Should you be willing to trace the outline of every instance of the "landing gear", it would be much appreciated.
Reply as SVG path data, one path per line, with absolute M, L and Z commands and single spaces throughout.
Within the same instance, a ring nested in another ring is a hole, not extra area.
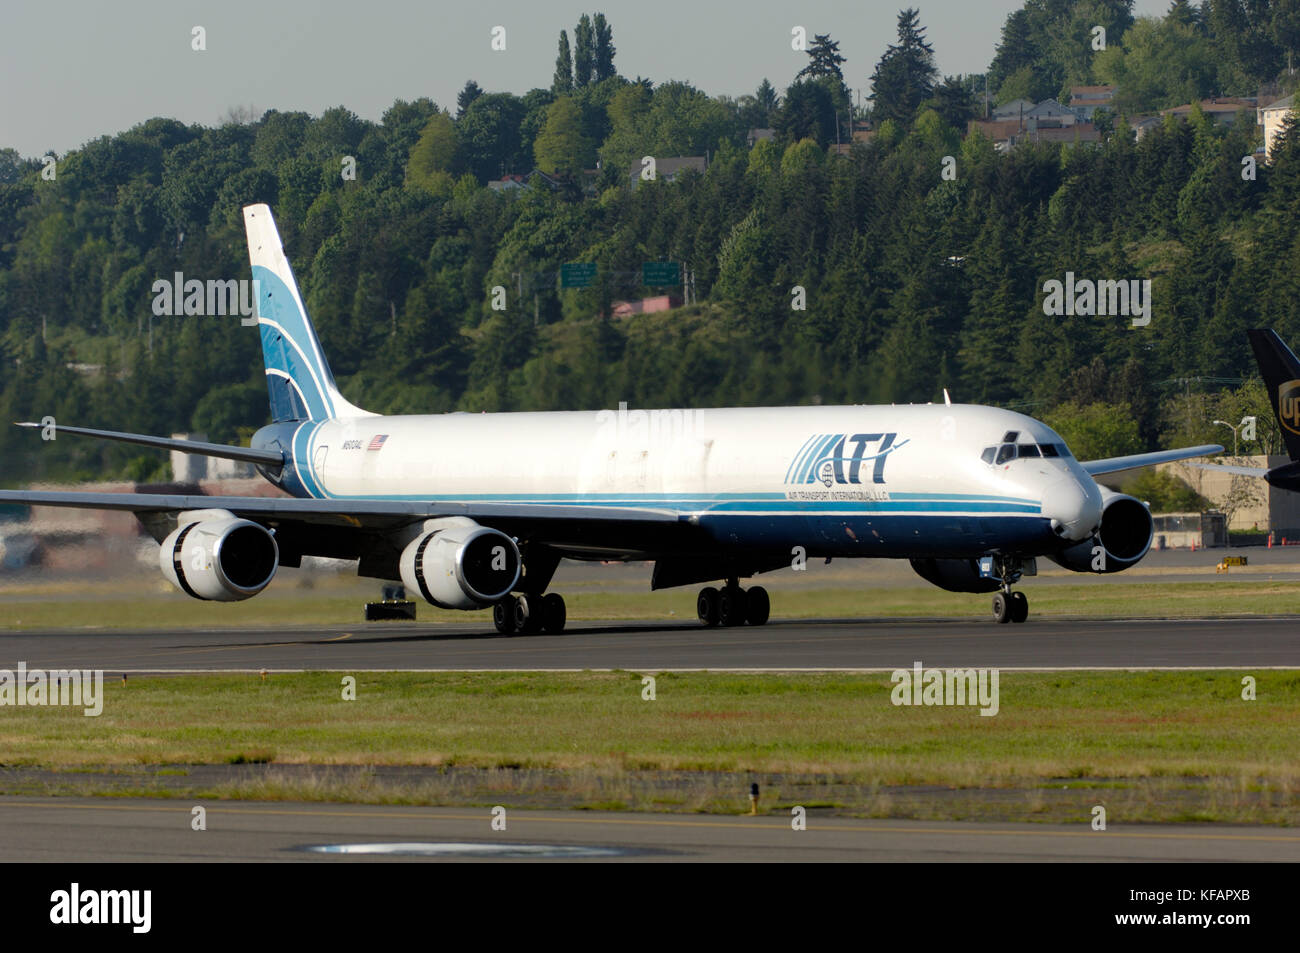
M 567 620 L 567 611 L 563 597 L 556 593 L 544 595 L 532 594 L 511 595 L 493 605 L 493 621 L 498 632 L 506 636 L 518 632 L 522 634 L 535 634 L 541 632 L 555 634 L 563 631 Z
M 1011 590 L 1011 586 L 1026 572 L 1032 575 L 1037 572 L 1033 559 L 1026 562 L 1013 558 L 996 556 L 985 559 L 992 559 L 991 572 L 986 573 L 1000 579 L 1002 590 L 993 596 L 992 609 L 994 621 L 1000 624 L 1025 622 L 1028 615 L 1028 606 L 1027 597 L 1021 592 Z
M 721 590 L 709 586 L 699 591 L 697 599 L 697 614 L 700 622 L 709 627 L 716 626 L 763 625 L 768 621 L 770 610 L 770 601 L 766 590 L 757 586 L 747 590 L 740 587 L 737 580 L 731 578 Z

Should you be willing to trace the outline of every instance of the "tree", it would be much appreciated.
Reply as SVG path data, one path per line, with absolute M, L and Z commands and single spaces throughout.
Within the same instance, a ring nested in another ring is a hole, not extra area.
M 583 13 L 575 29 L 574 44 L 574 78 L 573 83 L 575 90 L 581 90 L 591 82 L 594 70 L 594 50 L 595 40 L 593 26 L 589 15 Z
M 801 80 L 788 87 L 783 103 L 774 120 L 774 127 L 785 142 L 795 142 L 805 139 L 813 139 L 822 149 L 835 140 L 836 114 L 833 99 L 825 84 L 814 80 Z
M 932 46 L 925 40 L 923 27 L 919 26 L 919 15 L 917 9 L 907 8 L 898 14 L 898 43 L 889 46 L 879 62 L 871 79 L 874 114 L 879 119 L 893 119 L 903 124 L 910 123 L 919 105 L 931 96 L 937 71 L 934 62 Z
M 531 161 L 531 153 L 522 152 L 521 125 L 525 117 L 524 102 L 510 93 L 492 93 L 476 98 L 456 126 L 461 159 L 470 172 L 482 183 L 508 172 L 524 172 Z
M 547 173 L 566 172 L 570 173 L 581 170 L 591 147 L 582 130 L 580 110 L 571 97 L 561 96 L 547 107 L 545 123 L 534 145 L 534 156 L 538 168 Z
M 427 122 L 418 141 L 412 149 L 408 159 L 406 177 L 407 183 L 437 191 L 449 183 L 454 167 L 458 144 L 456 129 L 449 115 L 444 111 L 437 111 Z
M 941 85 L 935 87 L 934 95 L 927 103 L 945 124 L 964 133 L 968 121 L 977 115 L 977 109 L 974 99 L 966 85 L 960 77 L 946 77 Z
M 457 100 L 457 113 L 456 117 L 458 120 L 462 118 L 470 106 L 477 98 L 483 94 L 483 91 L 475 81 L 469 79 L 458 95 Z
M 596 13 L 593 19 L 594 49 L 593 61 L 594 79 L 597 83 L 616 75 L 613 63 L 616 50 L 612 41 L 612 29 L 609 25 L 603 13 Z
M 796 81 L 805 77 L 813 78 L 832 77 L 842 82 L 843 76 L 840 65 L 847 60 L 838 52 L 839 43 L 831 40 L 829 34 L 816 34 L 812 46 L 806 51 L 811 60 L 796 76 Z
M 561 30 L 558 43 L 558 53 L 555 68 L 555 72 L 551 89 L 554 94 L 563 95 L 572 92 L 574 84 L 573 66 L 567 31 Z

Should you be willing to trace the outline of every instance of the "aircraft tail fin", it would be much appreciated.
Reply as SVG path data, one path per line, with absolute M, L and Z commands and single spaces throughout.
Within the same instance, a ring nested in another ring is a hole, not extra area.
M 1300 460 L 1300 361 L 1275 331 L 1268 329 L 1254 329 L 1247 332 L 1290 458 L 1293 462 Z
M 257 203 L 243 209 L 253 279 L 256 283 L 258 321 L 273 421 L 320 420 L 338 417 L 372 416 L 344 399 L 334 380 L 314 328 L 303 303 L 269 206 Z

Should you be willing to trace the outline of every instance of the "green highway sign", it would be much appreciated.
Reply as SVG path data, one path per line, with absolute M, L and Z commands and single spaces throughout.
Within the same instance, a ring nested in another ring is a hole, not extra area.
M 561 287 L 566 288 L 586 288 L 594 283 L 597 273 L 597 265 L 593 263 L 566 263 L 561 265 Z
M 666 262 L 643 262 L 643 284 L 648 287 L 661 287 L 674 286 L 680 284 L 680 272 L 679 263 L 674 261 Z

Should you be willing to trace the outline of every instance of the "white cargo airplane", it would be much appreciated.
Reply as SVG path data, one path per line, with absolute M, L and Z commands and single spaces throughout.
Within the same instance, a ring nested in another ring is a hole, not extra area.
M 160 566 L 165 577 L 194 598 L 222 601 L 246 599 L 265 589 L 281 565 L 296 566 L 308 555 L 357 560 L 359 575 L 398 581 L 437 607 L 492 610 L 498 632 L 561 632 L 567 618 L 563 598 L 547 591 L 559 559 L 654 560 L 652 589 L 721 580 L 698 593 L 698 617 L 706 625 L 764 624 L 770 611 L 764 588 L 741 589 L 738 580 L 814 557 L 908 558 L 919 576 L 948 591 L 992 593 L 996 622 L 1025 621 L 1028 601 L 1011 587 L 1044 556 L 1079 572 L 1116 572 L 1138 563 L 1150 546 L 1154 524 L 1143 502 L 1098 486 L 1095 475 L 1221 451 L 1215 445 L 1079 463 L 1054 431 L 1031 417 L 987 406 L 943 405 L 743 408 L 696 411 L 620 411 L 379 416 L 354 407 L 338 391 L 304 306 L 267 205 L 244 208 L 272 420 L 246 448 L 63 426 L 56 430 L 249 462 L 292 499 L 63 492 L 2 491 L 0 502 L 131 510 L 160 544 Z

